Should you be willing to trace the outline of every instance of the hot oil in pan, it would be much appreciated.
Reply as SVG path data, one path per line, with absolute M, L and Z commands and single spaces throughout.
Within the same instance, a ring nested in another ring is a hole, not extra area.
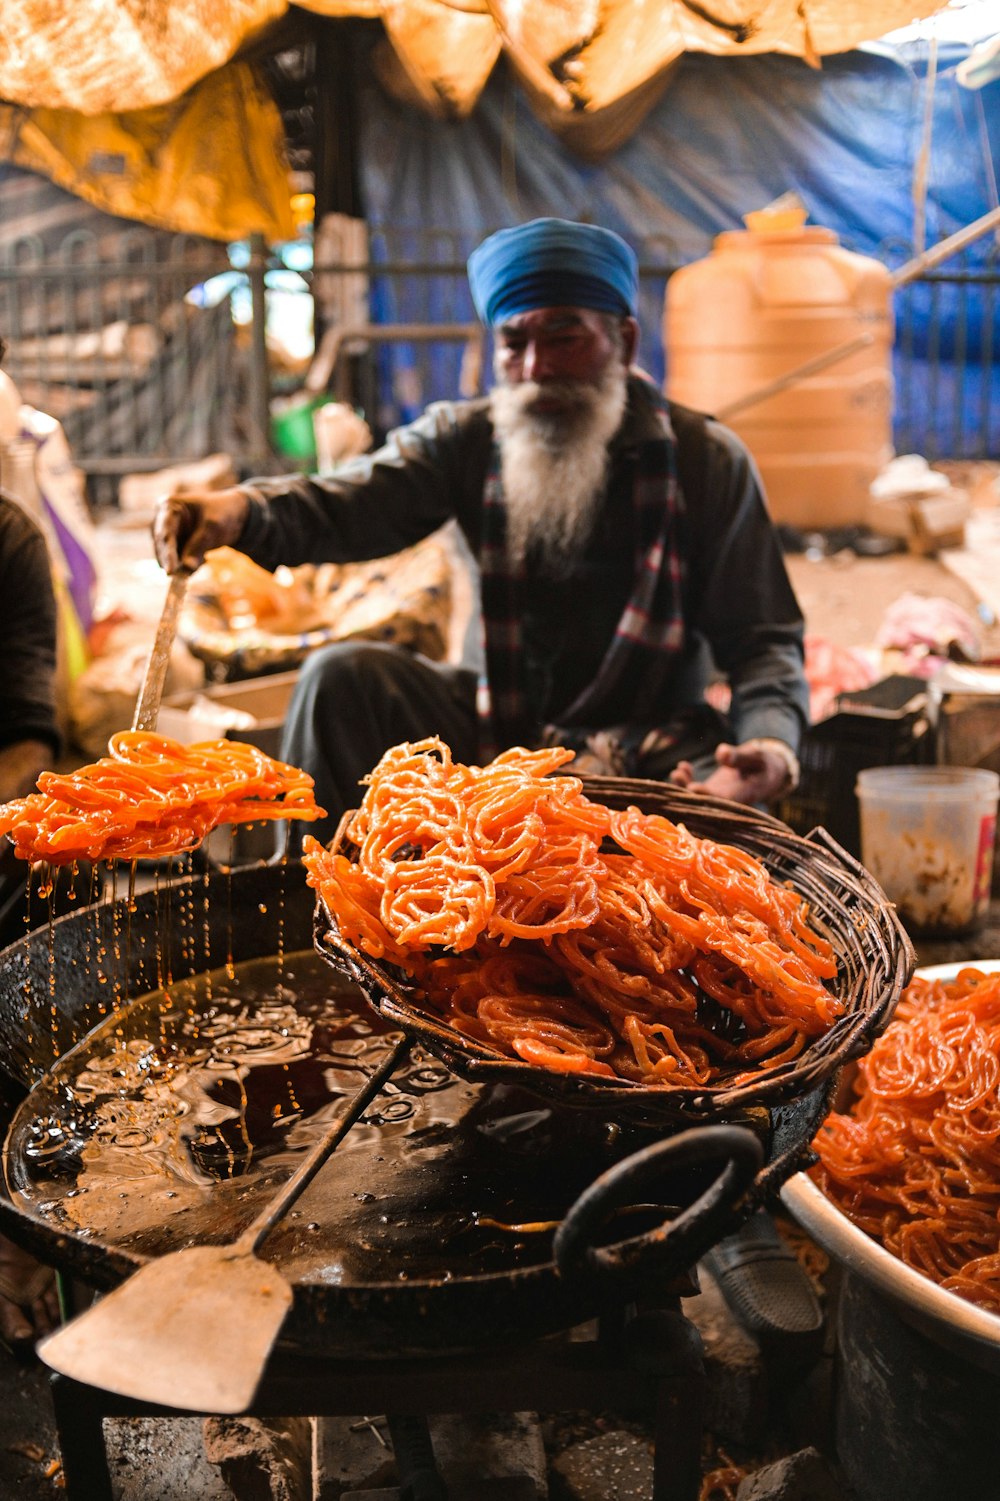
M 137 1000 L 89 1035 L 37 1085 L 14 1119 L 7 1143 L 7 1184 L 33 1211 L 72 1234 L 151 1256 L 194 1243 L 221 1243 L 237 1237 L 292 1169 L 300 1152 L 334 1119 L 394 1038 L 353 989 L 310 950 L 194 977 Z M 557 1110 L 518 1090 L 465 1083 L 417 1048 L 268 1242 L 264 1254 L 299 1280 L 349 1283 L 466 1275 L 549 1260 L 552 1236 L 544 1231 L 503 1229 L 554 1222 L 597 1173 L 636 1144 L 587 1113 Z

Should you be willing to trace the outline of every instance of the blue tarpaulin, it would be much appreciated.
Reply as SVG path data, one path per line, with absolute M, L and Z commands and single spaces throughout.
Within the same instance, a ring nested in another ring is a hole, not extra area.
M 720 231 L 742 227 L 743 215 L 793 190 L 809 208 L 809 222 L 832 228 L 848 249 L 879 258 L 895 270 L 914 252 L 914 173 L 924 136 L 928 42 L 895 49 L 882 45 L 824 59 L 819 71 L 796 58 L 772 54 L 742 58 L 687 54 L 677 64 L 663 95 L 626 144 L 601 163 L 582 161 L 536 118 L 511 76 L 501 69 L 492 79 L 471 119 L 459 124 L 441 123 L 389 100 L 373 81 L 362 86 L 361 188 L 375 256 L 458 262 L 493 228 L 546 214 L 599 222 L 635 243 L 644 266 L 641 361 L 659 379 L 665 373 L 661 325 L 666 269 L 704 257 Z M 980 278 L 974 287 L 938 281 L 897 293 L 897 448 L 969 457 L 1000 453 L 1000 408 L 996 364 L 1000 359 L 1000 299 L 990 278 L 1000 266 L 997 237 L 988 237 L 940 270 Z M 1000 155 L 1000 81 L 973 92 L 958 85 L 954 71 L 970 48 L 949 43 L 938 48 L 927 181 L 925 242 L 930 245 L 974 221 L 996 204 L 996 163 Z M 384 321 L 467 320 L 474 316 L 467 288 L 456 277 L 376 282 L 376 318 Z M 456 394 L 458 353 L 444 346 L 431 360 L 411 346 L 384 351 L 397 420 L 436 397 Z M 432 226 L 447 226 L 451 234 L 426 240 Z

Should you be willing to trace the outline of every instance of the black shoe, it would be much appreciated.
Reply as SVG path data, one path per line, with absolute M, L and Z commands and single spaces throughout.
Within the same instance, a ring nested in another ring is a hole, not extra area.
M 737 1232 L 719 1242 L 703 1259 L 729 1306 L 742 1325 L 759 1340 L 763 1349 L 800 1361 L 814 1357 L 822 1346 L 824 1314 L 809 1278 L 776 1229 L 769 1215 L 761 1210 Z

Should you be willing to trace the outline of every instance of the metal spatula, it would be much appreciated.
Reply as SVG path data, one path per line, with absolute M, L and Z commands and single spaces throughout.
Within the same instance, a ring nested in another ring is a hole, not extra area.
M 172 575 L 133 717 L 132 731 L 150 731 L 155 729 L 167 671 L 181 607 L 190 574 L 190 570 L 182 569 Z
M 293 1299 L 292 1287 L 277 1268 L 257 1258 L 255 1253 L 408 1053 L 413 1040 L 406 1038 L 396 1044 L 350 1102 L 344 1115 L 306 1155 L 274 1199 L 237 1240 L 229 1245 L 190 1247 L 148 1263 L 90 1309 L 39 1343 L 38 1353 L 48 1366 L 78 1382 L 147 1402 L 209 1414 L 240 1413 L 250 1405 L 274 1341 Z

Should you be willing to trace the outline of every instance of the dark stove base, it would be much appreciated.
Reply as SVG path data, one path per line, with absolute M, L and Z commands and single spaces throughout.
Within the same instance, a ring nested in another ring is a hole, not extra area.
M 603 1321 L 593 1339 L 558 1337 L 502 1352 L 433 1360 L 391 1362 L 327 1361 L 280 1352 L 272 1358 L 249 1413 L 258 1417 L 339 1416 L 368 1412 L 414 1415 L 529 1410 L 621 1410 L 632 1406 L 653 1411 L 655 1447 L 652 1501 L 697 1501 L 700 1485 L 700 1460 L 705 1384 L 700 1335 L 675 1304 L 634 1312 L 625 1318 Z M 114 1501 L 101 1424 L 106 1417 L 171 1417 L 191 1414 L 136 1402 L 54 1375 L 52 1393 L 64 1471 L 66 1501 Z

